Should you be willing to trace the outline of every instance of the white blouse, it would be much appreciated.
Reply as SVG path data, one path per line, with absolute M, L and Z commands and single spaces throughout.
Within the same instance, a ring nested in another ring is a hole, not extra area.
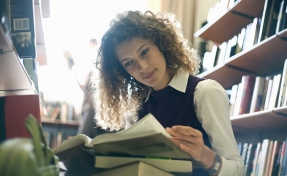
M 245 175 L 245 171 L 243 162 L 241 157 L 239 154 L 236 141 L 233 132 L 229 115 L 229 100 L 227 94 L 225 90 L 219 83 L 214 80 L 207 79 L 199 82 L 196 87 L 194 94 L 194 105 L 195 109 L 199 122 L 201 122 L 203 128 L 206 132 L 209 138 L 213 151 L 217 153 L 221 156 L 222 160 L 222 167 L 219 176 L 241 176 Z M 173 77 L 169 85 L 179 91 L 185 93 L 188 81 L 189 73 L 181 71 Z M 149 96 L 148 94 L 146 101 L 148 100 Z

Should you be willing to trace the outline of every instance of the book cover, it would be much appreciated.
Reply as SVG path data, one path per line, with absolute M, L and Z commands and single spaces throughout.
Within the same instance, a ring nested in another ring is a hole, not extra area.
M 267 172 L 267 164 L 268 158 L 267 160 L 269 153 L 268 153 L 270 146 L 271 148 L 271 140 L 269 139 L 264 139 L 262 143 L 262 147 L 261 154 L 259 162 L 258 175 L 262 175 L 262 176 L 266 174 Z
M 246 171 L 246 175 L 250 175 L 250 174 L 252 170 L 252 164 L 253 164 L 252 162 L 254 158 L 255 154 L 255 152 L 257 145 L 253 144 L 254 143 L 249 143 L 246 157 L 245 166 Z
M 274 140 L 274 146 L 272 151 L 270 160 L 269 169 L 267 175 L 269 176 L 269 175 L 271 176 L 273 172 L 273 170 L 275 166 L 277 160 L 280 147 L 280 146 L 282 143 L 276 140 L 275 142 Z
M 283 6 L 283 12 L 284 14 L 282 16 L 282 20 L 280 30 L 281 31 L 287 28 L 287 1 L 286 3 L 287 0 L 284 0 L 285 6 Z M 285 12 L 284 10 L 285 8 Z
M 261 19 L 260 29 L 259 32 L 258 40 L 257 44 L 258 43 L 266 39 L 266 33 L 268 22 L 268 20 L 269 18 L 272 5 L 272 2 L 276 0 L 265 0 L 265 2 L 263 12 Z
M 284 18 L 284 15 L 285 13 L 287 0 L 282 0 L 280 6 L 278 17 L 277 23 L 276 26 L 276 33 L 280 32 L 282 30 L 282 26 Z
M 245 166 L 247 155 L 249 143 L 245 142 L 244 141 L 242 150 L 241 155 L 243 162 L 243 163 Z
M 276 30 L 276 26 L 278 21 L 279 12 L 280 10 L 281 0 L 273 0 L 272 3 L 270 10 L 269 16 L 266 29 L 265 39 L 275 34 Z
M 287 144 L 287 138 L 285 142 L 284 140 L 284 145 L 282 149 L 283 149 L 281 154 L 282 160 L 282 164 L 280 174 L 280 176 L 285 176 L 287 173 L 287 156 L 286 151 L 287 153 L 287 147 L 286 142 Z
M 268 110 L 270 99 L 272 91 L 273 86 L 274 78 L 270 79 L 268 82 L 268 86 L 267 90 L 266 97 L 264 105 L 264 110 Z
M 265 79 L 265 83 L 263 91 L 262 103 L 261 104 L 260 111 L 263 111 L 264 109 L 266 99 L 267 95 L 268 88 L 269 82 L 272 78 L 271 76 L 267 76 Z
M 242 86 L 242 93 L 240 106 L 239 115 L 249 113 L 251 100 L 253 91 L 254 89 L 255 81 L 255 77 L 251 75 L 243 75 L 242 78 L 242 82 L 241 80 Z
M 136 176 L 146 176 L 150 175 L 163 176 L 175 176 L 172 174 L 155 167 L 143 162 L 133 162 L 135 163 L 130 163 L 106 170 L 103 171 L 99 173 L 93 174 L 93 176 L 110 176 L 114 175 L 119 176 L 125 176 L 129 175 Z
M 285 142 L 280 142 L 279 150 L 277 154 L 277 159 L 273 162 L 277 162 L 275 163 L 274 164 L 272 172 L 272 175 L 274 175 L 278 176 L 279 174 L 279 170 L 281 163 L 281 157 L 282 149 L 284 144 L 283 143 Z
M 97 155 L 99 156 L 95 156 L 95 167 L 98 168 L 102 168 L 106 169 L 110 168 L 129 163 L 137 161 L 140 161 L 156 167 L 165 171 L 170 172 L 184 172 L 182 173 L 192 172 L 192 162 L 189 160 L 176 160 L 167 158 L 157 157 L 135 157 L 115 156 L 105 156 Z
M 238 87 L 238 84 L 236 84 L 232 86 L 231 93 L 229 101 L 229 105 L 230 115 L 231 118 L 233 116 L 235 104 Z
M 238 88 L 237 90 L 235 103 L 234 107 L 233 116 L 235 116 L 239 115 L 240 107 L 242 99 L 242 94 L 243 90 L 242 83 L 240 83 L 238 84 Z
M 36 41 L 35 36 L 34 15 L 34 5 L 33 0 L 10 0 L 10 14 L 11 20 L 10 18 L 11 28 L 11 36 L 13 44 L 20 58 L 36 58 Z
M 285 97 L 286 92 L 287 78 L 287 60 L 285 60 L 283 70 L 281 76 L 282 74 L 281 84 L 280 82 L 279 88 L 280 86 L 280 91 L 278 96 L 278 100 L 277 107 L 281 107 L 286 105 L 284 103 L 285 99 L 287 100 Z
M 268 110 L 271 110 L 276 107 L 276 104 L 278 100 L 279 88 L 281 80 L 281 74 L 278 74 L 274 76 L 272 89 L 269 102 L 268 106 Z
M 250 108 L 250 113 L 252 113 L 260 110 L 261 104 L 262 104 L 263 94 L 265 82 L 266 79 L 264 77 L 258 76 L 257 75 L 255 82 L 255 84 L 252 96 Z

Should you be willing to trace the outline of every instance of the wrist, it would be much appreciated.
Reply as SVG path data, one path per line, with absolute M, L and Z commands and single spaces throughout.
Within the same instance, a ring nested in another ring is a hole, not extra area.
M 218 175 L 221 169 L 222 165 L 222 160 L 221 156 L 216 153 L 215 154 L 215 155 L 212 166 L 209 168 L 206 167 L 204 168 L 210 175 L 215 176 L 213 175 Z

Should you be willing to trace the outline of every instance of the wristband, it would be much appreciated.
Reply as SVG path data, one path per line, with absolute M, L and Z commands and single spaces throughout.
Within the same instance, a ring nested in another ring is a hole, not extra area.
M 222 162 L 220 155 L 218 155 L 215 151 L 216 157 L 215 155 L 214 161 L 212 167 L 208 169 L 203 169 L 205 170 L 211 175 L 215 174 L 219 172 L 221 168 Z

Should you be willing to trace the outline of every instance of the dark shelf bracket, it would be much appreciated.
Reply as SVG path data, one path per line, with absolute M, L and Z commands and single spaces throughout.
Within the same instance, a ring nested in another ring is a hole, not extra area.
M 285 36 L 281 36 L 277 35 L 277 37 L 278 37 L 282 40 L 286 42 L 287 42 L 287 37 Z
M 279 112 L 275 112 L 273 109 L 272 112 L 276 114 L 287 118 L 287 114 L 285 113 Z
M 232 13 L 240 16 L 246 18 L 253 20 L 255 17 L 242 13 L 237 11 L 231 10 L 230 12 Z
M 255 75 L 261 75 L 258 73 L 256 73 L 252 71 L 240 68 L 241 67 L 238 67 L 226 64 L 226 66 L 231 68 L 234 69 L 245 72 L 248 74 Z M 263 76 L 262 74 L 261 76 Z

